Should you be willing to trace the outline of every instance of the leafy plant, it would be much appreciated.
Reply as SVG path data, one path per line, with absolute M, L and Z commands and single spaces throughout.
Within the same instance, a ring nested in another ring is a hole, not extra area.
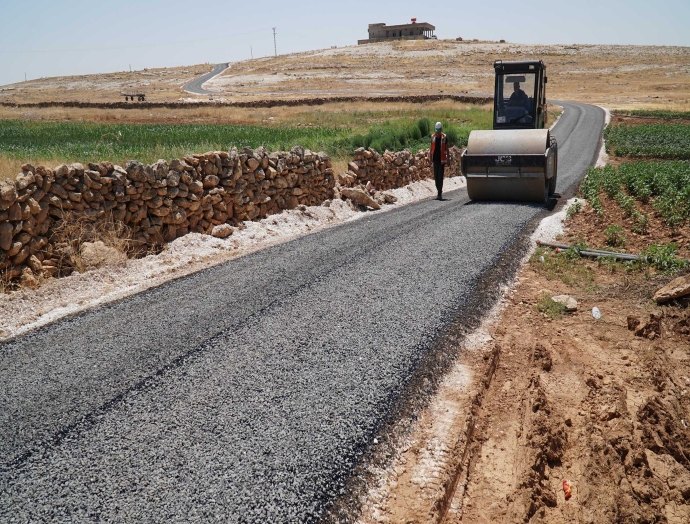
M 687 268 L 690 263 L 684 259 L 676 258 L 675 254 L 677 250 L 677 244 L 672 242 L 664 245 L 653 245 L 643 251 L 640 255 L 642 262 L 668 274 L 676 273 Z
M 690 112 L 662 110 L 615 110 L 611 112 L 617 115 L 635 116 L 670 120 L 681 119 L 690 119 Z
M 582 203 L 576 200 L 572 205 L 570 205 L 566 212 L 566 216 L 568 219 L 572 218 L 575 214 L 579 213 L 582 209 Z
M 635 126 L 630 126 L 623 124 L 605 127 L 604 136 L 606 140 L 607 148 L 617 156 L 628 157 L 670 159 L 690 159 L 690 126 L 683 124 L 674 124 L 665 123 L 661 124 L 650 124 Z
M 632 218 L 633 222 L 632 231 L 638 234 L 645 235 L 648 233 L 648 218 L 647 214 L 637 212 L 633 212 Z
M 624 246 L 626 242 L 626 238 L 623 234 L 625 229 L 619 225 L 609 225 L 604 231 L 606 238 L 606 244 L 612 247 L 620 247 Z

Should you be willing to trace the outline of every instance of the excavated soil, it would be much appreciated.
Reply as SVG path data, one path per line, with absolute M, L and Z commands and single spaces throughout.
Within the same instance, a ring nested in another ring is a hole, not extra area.
M 595 262 L 581 263 L 592 272 L 593 280 L 585 286 L 574 286 L 546 278 L 535 262 L 525 269 L 493 336 L 494 349 L 501 352 L 500 363 L 485 398 L 473 440 L 467 484 L 457 491 L 444 523 L 532 522 L 555 523 L 567 522 L 690 523 L 690 396 L 690 343 L 687 307 L 679 303 L 659 308 L 650 299 L 653 291 L 669 277 L 602 272 Z M 545 294 L 572 294 L 579 302 L 578 311 L 552 321 L 536 309 Z M 566 501 L 563 480 L 572 484 L 572 496 Z M 595 305 L 603 315 L 596 321 L 590 313 Z

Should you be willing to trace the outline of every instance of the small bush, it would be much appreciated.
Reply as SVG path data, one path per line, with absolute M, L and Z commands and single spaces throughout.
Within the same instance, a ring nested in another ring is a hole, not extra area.
M 623 235 L 624 231 L 624 228 L 618 225 L 609 225 L 604 231 L 606 238 L 606 244 L 612 247 L 621 247 L 625 245 L 627 238 Z
M 634 199 L 628 195 L 620 192 L 615 197 L 617 202 L 621 208 L 624 212 L 626 216 L 632 216 L 636 209 Z
M 432 124 L 429 118 L 425 117 L 417 121 L 417 126 L 421 133 L 422 138 L 430 136 L 432 128 Z
M 423 137 L 422 133 L 419 127 L 418 126 L 414 126 L 411 131 L 411 139 L 415 141 L 420 141 Z
M 649 223 L 647 214 L 640 213 L 636 211 L 632 213 L 633 226 L 632 231 L 638 234 L 645 235 L 648 233 L 648 227 Z
M 653 267 L 667 274 L 672 274 L 688 268 L 688 260 L 676 258 L 675 254 L 677 250 L 677 244 L 673 242 L 665 245 L 653 245 L 643 251 L 640 255 L 643 263 Z
M 355 135 L 352 139 L 352 144 L 355 149 L 357 149 L 361 147 L 367 147 L 366 144 L 365 137 L 362 135 Z
M 582 210 L 582 203 L 578 201 L 575 201 L 568 209 L 566 213 L 566 216 L 568 219 L 571 218 Z

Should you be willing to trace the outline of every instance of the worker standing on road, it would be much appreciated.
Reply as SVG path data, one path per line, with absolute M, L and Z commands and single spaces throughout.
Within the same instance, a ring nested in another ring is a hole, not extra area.
M 442 126 L 441 122 L 437 122 L 435 126 L 435 132 L 431 138 L 430 158 L 433 168 L 435 183 L 438 193 L 437 200 L 443 200 L 442 193 L 445 167 L 447 160 L 447 137 L 442 131 Z

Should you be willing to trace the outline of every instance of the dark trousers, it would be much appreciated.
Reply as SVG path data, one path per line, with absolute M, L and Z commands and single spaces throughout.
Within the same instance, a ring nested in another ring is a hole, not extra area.
M 443 188 L 444 174 L 445 164 L 434 162 L 433 164 L 435 184 L 438 192 L 440 194 Z

